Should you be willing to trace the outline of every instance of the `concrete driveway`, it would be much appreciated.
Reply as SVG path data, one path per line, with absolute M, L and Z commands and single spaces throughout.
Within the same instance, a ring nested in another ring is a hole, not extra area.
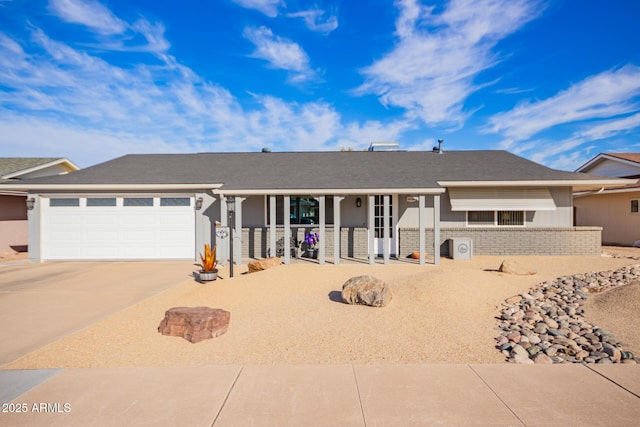
M 70 262 L 31 264 L 0 264 L 0 322 L 3 326 L 0 330 L 0 366 L 85 327 L 120 310 L 190 279 L 192 272 L 197 269 L 193 261 L 173 261 L 155 262 Z

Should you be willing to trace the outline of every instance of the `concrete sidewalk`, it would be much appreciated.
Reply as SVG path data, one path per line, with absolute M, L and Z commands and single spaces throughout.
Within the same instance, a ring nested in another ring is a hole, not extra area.
M 544 426 L 638 426 L 640 422 L 640 366 L 636 365 L 327 365 L 305 366 L 227 366 L 0 371 L 0 396 L 3 400 L 0 425 L 33 426 L 280 426 L 420 426 L 441 425 Z

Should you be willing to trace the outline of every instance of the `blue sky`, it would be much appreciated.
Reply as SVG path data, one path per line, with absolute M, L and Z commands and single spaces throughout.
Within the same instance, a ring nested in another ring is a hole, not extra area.
M 237 0 L 192 1 L 0 0 L 0 156 L 64 156 L 84 167 L 129 153 L 256 151 L 267 146 L 273 151 L 323 151 L 343 148 L 364 149 L 373 141 L 396 141 L 406 150 L 430 150 L 441 137 L 447 150 L 503 149 L 555 168 L 573 170 L 602 151 L 640 151 L 640 2 L 633 0 L 464 0 L 371 0 L 367 1 Z

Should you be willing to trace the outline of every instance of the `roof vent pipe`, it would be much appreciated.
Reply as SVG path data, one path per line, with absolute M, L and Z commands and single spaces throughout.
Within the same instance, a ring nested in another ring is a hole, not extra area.
M 435 153 L 441 154 L 443 153 L 442 146 L 444 140 L 442 139 L 438 139 L 438 147 L 436 147 L 434 146 L 432 150 Z

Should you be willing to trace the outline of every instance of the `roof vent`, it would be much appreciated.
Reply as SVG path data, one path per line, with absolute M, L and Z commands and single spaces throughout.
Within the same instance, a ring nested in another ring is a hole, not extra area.
M 442 145 L 444 141 L 443 139 L 438 139 L 438 146 L 436 147 L 434 146 L 432 150 L 434 153 L 443 154 Z
M 271 151 L 272 150 L 268 147 L 263 147 L 265 148 L 262 148 L 261 152 L 266 153 L 270 153 Z
M 368 151 L 400 151 L 398 142 L 371 142 L 370 147 L 369 145 Z

